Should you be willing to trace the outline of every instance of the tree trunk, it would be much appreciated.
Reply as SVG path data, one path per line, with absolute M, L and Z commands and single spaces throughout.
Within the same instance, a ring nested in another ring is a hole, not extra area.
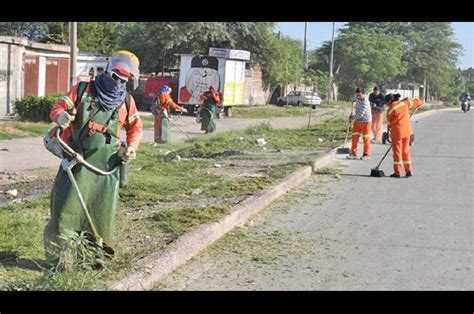
M 164 77 L 164 73 L 165 61 L 165 52 L 163 49 L 162 60 L 162 77 Z
M 426 94 L 426 98 L 429 103 L 430 100 L 429 85 L 429 82 L 427 82 Z
M 426 76 L 423 81 L 423 97 L 427 103 L 428 100 L 427 97 L 427 85 Z
M 337 101 L 338 95 L 336 94 L 338 94 L 337 90 L 337 86 L 335 82 L 333 82 L 332 85 L 332 99 L 335 101 Z

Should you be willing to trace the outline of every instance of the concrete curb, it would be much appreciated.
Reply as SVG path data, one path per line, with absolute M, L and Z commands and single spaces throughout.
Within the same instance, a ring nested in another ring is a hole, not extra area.
M 282 180 L 282 182 L 275 186 L 265 190 L 247 199 L 240 204 L 234 207 L 229 214 L 219 221 L 211 224 L 202 225 L 178 238 L 177 240 L 162 250 L 152 253 L 141 260 L 134 267 L 141 270 L 131 273 L 126 277 L 111 284 L 111 288 L 117 290 L 146 290 L 152 288 L 155 283 L 189 260 L 205 248 L 217 240 L 225 234 L 237 226 L 243 226 L 251 217 L 265 208 L 269 204 L 301 183 L 310 176 L 313 172 L 320 168 L 327 166 L 334 161 L 335 148 L 328 153 L 314 162 L 312 166 L 307 166 L 300 168 L 292 173 Z

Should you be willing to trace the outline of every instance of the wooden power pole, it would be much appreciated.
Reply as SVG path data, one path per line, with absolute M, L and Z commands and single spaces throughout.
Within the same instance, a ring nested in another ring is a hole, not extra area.
M 74 84 L 76 83 L 76 78 L 77 50 L 77 22 L 70 22 L 70 85 L 69 89 L 71 89 Z
M 329 67 L 330 85 L 330 89 L 332 89 L 333 81 L 333 66 L 334 48 L 334 40 L 335 26 L 335 22 L 333 22 L 332 34 L 331 47 L 330 62 Z M 332 96 L 328 95 L 328 98 L 330 98 L 334 97 L 334 90 L 332 90 L 331 95 Z

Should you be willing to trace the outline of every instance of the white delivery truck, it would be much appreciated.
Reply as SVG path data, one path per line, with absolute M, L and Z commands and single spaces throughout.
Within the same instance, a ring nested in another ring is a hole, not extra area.
M 199 98 L 203 93 L 209 89 L 210 85 L 214 85 L 221 95 L 222 103 L 225 115 L 230 117 L 232 113 L 232 106 L 244 103 L 244 90 L 245 68 L 246 61 L 250 61 L 250 52 L 242 50 L 235 50 L 219 48 L 209 48 L 209 55 L 180 54 L 180 65 L 179 84 L 178 103 L 186 108 L 189 113 L 193 113 L 199 106 L 202 102 Z

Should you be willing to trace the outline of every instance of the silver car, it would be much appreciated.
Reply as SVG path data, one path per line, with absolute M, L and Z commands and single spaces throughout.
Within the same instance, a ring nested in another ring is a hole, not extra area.
M 312 92 L 300 91 L 291 91 L 288 95 L 281 97 L 279 97 L 276 104 L 282 106 L 287 104 L 294 106 L 312 105 L 313 107 L 321 104 L 321 98 L 316 95 L 316 94 Z

